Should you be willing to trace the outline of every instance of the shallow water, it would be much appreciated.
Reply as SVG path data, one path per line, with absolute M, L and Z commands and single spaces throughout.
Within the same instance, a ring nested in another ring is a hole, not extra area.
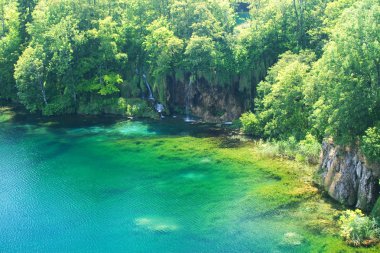
M 0 123 L 0 252 L 192 252 L 323 252 L 329 245 L 325 238 L 309 233 L 303 225 L 304 221 L 296 220 L 291 214 L 294 207 L 286 207 L 280 212 L 272 212 L 270 203 L 265 203 L 259 195 L 251 194 L 282 180 L 269 175 L 256 164 L 238 161 L 221 155 L 240 151 L 233 148 L 221 148 L 211 143 L 222 138 L 226 131 L 207 125 L 186 124 L 179 121 L 148 122 L 128 121 L 112 118 L 100 119 L 77 117 L 66 119 L 26 119 L 22 118 Z M 340 242 L 338 238 L 324 236 L 334 243 Z

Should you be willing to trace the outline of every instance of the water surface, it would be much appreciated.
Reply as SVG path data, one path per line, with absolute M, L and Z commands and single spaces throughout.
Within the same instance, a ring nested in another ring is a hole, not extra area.
M 254 161 L 239 159 L 240 147 L 221 145 L 227 131 L 211 125 L 196 125 L 170 120 L 159 122 L 130 121 L 113 118 L 72 117 L 64 119 L 42 119 L 24 116 L 0 124 L 0 252 L 181 252 L 185 253 L 204 252 L 322 252 L 333 244 L 343 245 L 337 237 L 311 232 L 304 227 L 305 222 L 291 215 L 299 211 L 299 204 L 282 206 L 268 196 L 262 195 L 265 189 L 271 189 L 280 183 L 283 178 L 270 174 Z

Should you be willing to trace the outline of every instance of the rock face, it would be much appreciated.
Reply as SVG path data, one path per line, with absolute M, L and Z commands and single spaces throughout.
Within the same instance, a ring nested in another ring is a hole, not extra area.
M 245 110 L 243 95 L 238 91 L 237 87 L 225 87 L 217 85 L 212 85 L 202 78 L 192 84 L 191 90 L 187 86 L 188 81 L 183 82 L 177 81 L 174 86 L 173 83 L 169 89 L 170 95 L 169 103 L 173 110 L 174 106 L 185 109 L 186 96 L 188 96 L 189 110 L 192 115 L 198 117 L 207 122 L 212 122 L 216 123 L 230 121 L 238 118 Z
M 361 209 L 365 211 L 370 211 L 374 205 L 379 195 L 379 169 L 368 164 L 363 156 L 356 150 L 340 147 L 330 143 L 324 142 L 322 146 L 320 174 L 322 185 L 331 197 L 343 204 L 353 207 Z

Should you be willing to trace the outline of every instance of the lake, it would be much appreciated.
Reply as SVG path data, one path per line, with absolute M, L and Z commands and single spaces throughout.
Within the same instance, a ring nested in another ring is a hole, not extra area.
M 166 119 L 162 121 L 134 121 L 110 117 L 90 117 L 40 118 L 36 116 L 20 115 L 0 122 L 0 252 L 178 252 L 182 253 L 207 252 L 320 252 L 351 251 L 336 234 L 333 228 L 333 205 L 322 198 L 310 182 L 311 174 L 309 167 L 302 168 L 289 161 L 273 160 L 255 155 L 254 144 L 233 139 L 228 129 L 206 124 L 188 124 L 179 119 Z M 375 252 L 375 248 L 366 250 Z

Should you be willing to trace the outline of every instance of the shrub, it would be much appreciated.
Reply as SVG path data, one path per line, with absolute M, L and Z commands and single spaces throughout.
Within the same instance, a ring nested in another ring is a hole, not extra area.
M 376 162 L 380 162 L 380 128 L 378 127 L 373 127 L 368 129 L 367 130 L 362 138 L 361 147 L 361 148 L 364 155 L 370 160 Z
M 366 216 L 359 210 L 351 211 L 353 210 L 346 210 L 341 216 L 339 220 L 339 224 L 341 228 L 341 235 L 345 240 L 348 244 L 356 247 L 363 246 L 370 246 L 375 244 L 379 241 L 380 233 L 380 229 L 376 221 Z
M 307 134 L 304 140 L 300 141 L 299 146 L 299 153 L 306 158 L 308 162 L 314 164 L 318 163 L 321 149 L 321 145 L 317 139 L 312 135 L 311 134 Z
M 256 144 L 260 153 L 267 156 L 272 157 L 285 157 L 289 159 L 294 159 L 300 162 L 305 162 L 313 164 L 317 164 L 319 160 L 319 155 L 321 146 L 316 138 L 312 135 L 308 134 L 305 139 L 299 142 L 294 137 L 290 137 L 286 140 L 276 141 L 270 141 L 266 142 L 259 140 Z
M 242 129 L 244 133 L 251 136 L 258 137 L 260 134 L 260 130 L 259 121 L 256 115 L 250 111 L 245 113 L 240 117 L 241 126 L 242 124 Z
M 292 136 L 287 139 L 289 140 L 283 140 L 278 142 L 279 147 L 279 151 L 281 155 L 293 158 L 295 157 L 298 151 L 298 143 L 294 136 Z
M 70 113 L 74 113 L 75 111 L 75 106 L 72 101 L 72 98 L 68 96 L 62 95 L 64 96 L 57 97 L 51 100 L 53 101 L 44 107 L 42 111 L 43 115 L 49 116 L 54 115 L 60 115 Z
M 256 142 L 257 149 L 259 153 L 265 156 L 270 157 L 276 157 L 280 155 L 278 143 L 274 142 L 266 142 L 262 140 L 260 140 Z

